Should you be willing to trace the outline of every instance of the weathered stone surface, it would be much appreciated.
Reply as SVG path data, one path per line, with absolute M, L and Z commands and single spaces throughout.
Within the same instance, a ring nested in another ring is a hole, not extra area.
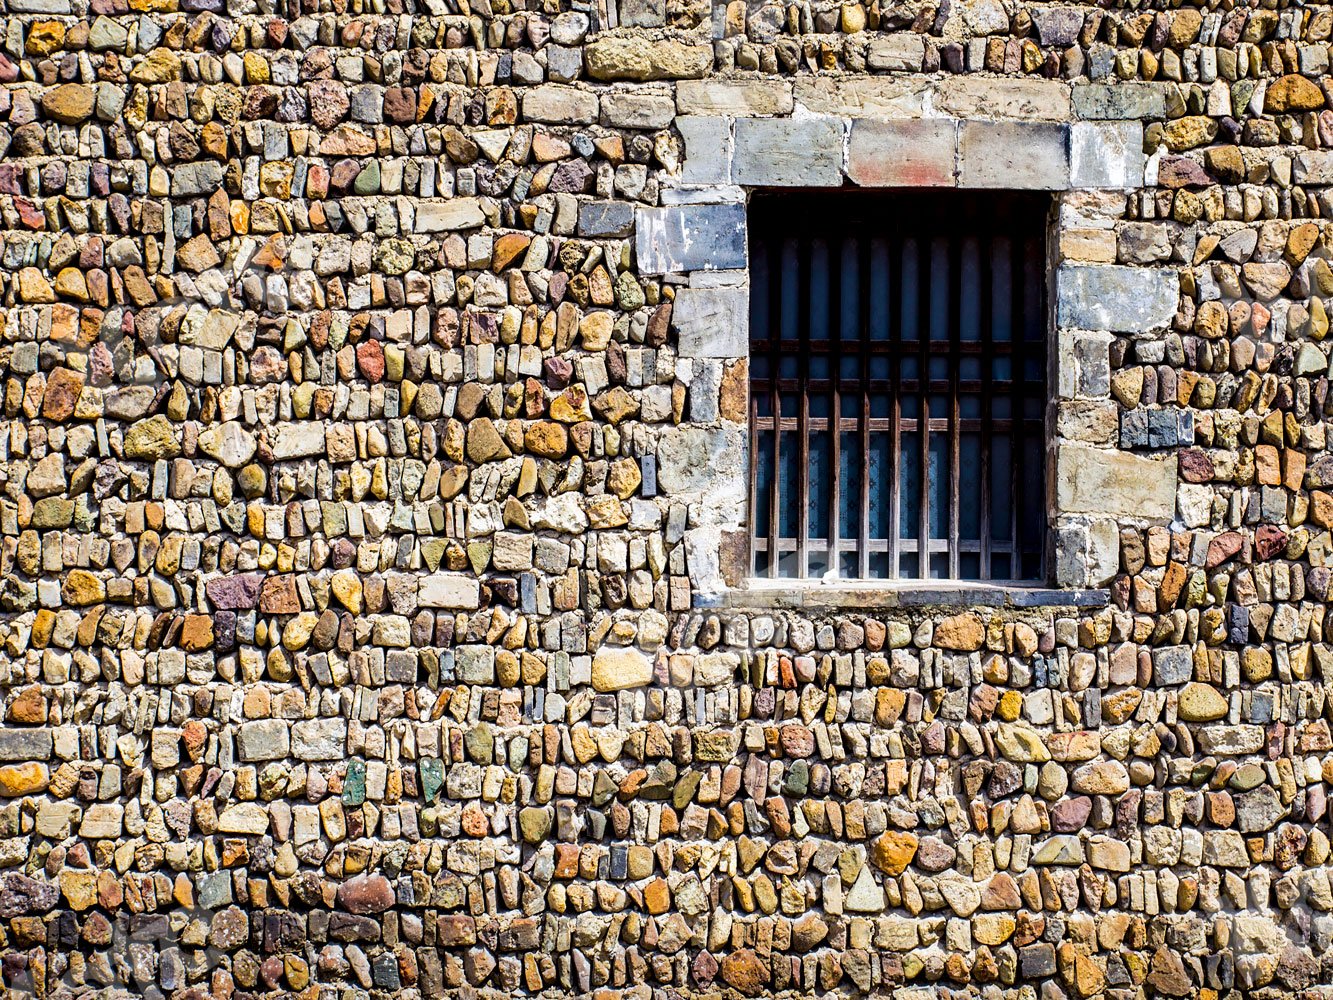
M 957 183 L 955 162 L 957 154 L 958 124 L 950 120 L 890 121 L 859 119 L 853 122 L 850 134 L 847 175 L 855 183 L 867 187 L 920 187 L 951 186 Z
M 589 76 L 597 80 L 626 80 L 699 79 L 705 75 L 711 62 L 711 48 L 706 45 L 693 45 L 673 40 L 657 41 L 625 36 L 607 36 L 587 44 L 584 51 L 585 63 Z
M 685 288 L 677 294 L 671 317 L 674 330 L 678 338 L 680 356 L 690 358 L 736 358 L 746 356 L 749 339 L 749 299 L 746 287 Z
M 841 183 L 843 162 L 843 124 L 839 119 L 828 117 L 813 117 L 804 119 L 737 119 L 732 174 L 737 184 L 760 186 L 836 186 Z
M 603 647 L 593 656 L 591 680 L 594 688 L 599 691 L 615 691 L 644 686 L 652 682 L 652 662 L 639 650 L 631 648 L 611 648 Z
M 1178 462 L 1174 455 L 1165 459 L 1149 458 L 1125 452 L 1096 449 L 1081 444 L 1067 443 L 1059 448 L 1056 459 L 1057 503 L 1061 512 L 1156 520 L 1169 520 L 1175 513 Z
M 1174 316 L 1178 304 L 1179 284 L 1177 274 L 1169 270 L 1065 264 L 1057 270 L 1057 321 L 1063 326 L 1092 330 L 1106 330 L 1119 333 L 1145 332 L 1167 325 Z
M 746 262 L 746 219 L 744 206 L 738 204 L 675 205 L 656 209 L 640 209 L 635 215 L 636 253 L 641 271 L 647 274 L 660 274 L 672 271 L 689 271 L 745 268 Z
M 965 121 L 960 125 L 958 153 L 958 183 L 960 187 L 999 188 L 1034 190 L 1062 190 L 1070 186 L 1069 129 L 1065 125 L 1027 122 L 999 122 Z

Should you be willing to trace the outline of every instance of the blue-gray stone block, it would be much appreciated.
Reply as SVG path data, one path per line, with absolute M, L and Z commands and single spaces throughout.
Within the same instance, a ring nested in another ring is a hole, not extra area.
M 635 227 L 635 242 L 640 274 L 657 274 L 703 270 L 741 269 L 747 267 L 745 206 L 729 202 L 725 204 L 697 204 L 638 209 Z

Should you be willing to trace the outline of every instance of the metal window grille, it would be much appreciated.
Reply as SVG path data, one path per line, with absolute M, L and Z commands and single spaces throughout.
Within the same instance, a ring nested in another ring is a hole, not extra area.
M 765 578 L 1045 580 L 1046 519 L 1044 420 L 1046 389 L 1045 227 L 1050 203 L 1039 196 L 916 192 L 888 195 L 847 192 L 813 196 L 757 194 L 750 205 L 751 315 L 750 483 L 753 573 Z

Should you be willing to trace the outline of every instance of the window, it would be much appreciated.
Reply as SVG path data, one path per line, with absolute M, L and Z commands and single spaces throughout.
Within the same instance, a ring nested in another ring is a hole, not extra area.
M 752 573 L 757 578 L 820 579 L 944 579 L 1010 581 L 1044 581 L 1046 523 L 1044 421 L 1046 386 L 1045 227 L 1050 202 L 1040 196 L 957 192 L 885 194 L 854 192 L 799 196 L 756 193 L 751 204 L 751 459 Z

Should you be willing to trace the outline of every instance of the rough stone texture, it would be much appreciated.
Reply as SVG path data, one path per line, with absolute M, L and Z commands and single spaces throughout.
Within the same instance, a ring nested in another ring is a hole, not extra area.
M 1260 1000 L 1323 995 L 1333 983 L 1329 822 L 1333 459 L 1328 455 L 1333 144 L 1327 4 L 738 3 L 401 0 L 259 4 L 213 0 L 9 0 L 0 14 L 0 379 L 0 971 L 8 997 L 692 998 L 835 996 Z M 732 590 L 746 574 L 748 408 L 746 202 L 754 187 L 951 186 L 1052 191 L 1051 537 L 1053 582 L 1103 591 Z

